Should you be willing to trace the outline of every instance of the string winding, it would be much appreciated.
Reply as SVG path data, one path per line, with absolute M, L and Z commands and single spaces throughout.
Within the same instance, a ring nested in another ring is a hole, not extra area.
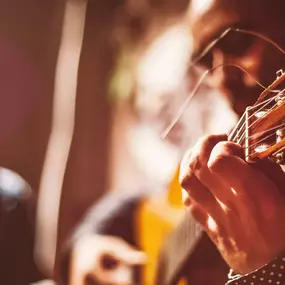
M 205 79 L 209 74 L 211 72 L 219 68 L 224 67 L 233 67 L 237 68 L 243 72 L 248 76 L 259 86 L 263 89 L 268 91 L 272 93 L 280 93 L 280 90 L 270 90 L 266 87 L 250 74 L 247 70 L 240 66 L 235 64 L 221 64 L 205 71 L 200 78 L 197 83 L 193 90 L 182 105 L 179 110 L 176 116 L 165 130 L 161 136 L 164 140 L 179 120 L 189 105 L 190 101 L 197 92 L 201 86 Z M 285 50 L 279 45 L 268 37 L 264 35 L 254 31 L 230 27 L 224 31 L 221 35 L 208 44 L 206 48 L 191 62 L 189 66 L 189 70 L 199 62 L 218 42 L 231 32 L 235 32 L 247 34 L 252 35 L 265 41 L 269 43 L 273 46 L 280 52 L 285 55 Z M 243 115 L 237 125 L 237 127 L 241 120 L 245 116 Z M 233 130 L 236 131 L 238 127 Z M 263 104 L 264 102 L 260 103 Z
M 244 29 L 229 27 L 231 28 L 226 29 L 222 34 L 209 43 L 206 47 L 201 53 L 201 54 L 196 57 L 191 63 L 189 67 L 189 69 L 190 69 L 200 61 L 216 44 L 231 32 L 235 32 L 240 33 L 251 35 L 261 39 L 269 43 L 273 46 L 280 52 L 285 55 L 285 50 L 279 45 L 271 39 L 268 37 L 260 33 L 250 30 L 244 30 Z
M 252 127 L 253 126 L 263 118 L 267 113 L 268 112 L 272 111 L 278 104 L 279 103 L 276 103 L 269 109 L 260 117 L 247 127 L 248 128 Z M 279 93 L 270 100 L 266 103 L 266 104 L 256 111 L 251 115 L 250 116 L 247 120 L 248 121 L 260 111 L 268 105 L 274 100 L 278 97 Z M 242 140 L 245 135 L 246 131 L 245 131 L 237 141 L 238 144 L 240 144 Z M 241 129 L 245 126 L 247 122 L 245 121 L 242 126 Z M 281 90 L 280 93 L 282 92 Z M 251 107 L 250 109 L 252 109 Z
M 280 90 L 270 90 L 262 84 L 255 78 L 244 68 L 236 64 L 221 64 L 205 71 L 199 79 L 193 90 L 189 95 L 180 108 L 176 116 L 162 134 L 160 138 L 165 139 L 177 123 L 189 105 L 193 97 L 197 92 L 206 78 L 210 73 L 211 72 L 219 68 L 226 67 L 233 67 L 238 69 L 243 72 L 253 80 L 256 84 L 262 88 L 262 89 L 267 90 L 272 93 L 280 93 Z

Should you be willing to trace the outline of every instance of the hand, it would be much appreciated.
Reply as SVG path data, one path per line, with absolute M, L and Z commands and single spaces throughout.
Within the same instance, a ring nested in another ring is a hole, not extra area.
M 181 164 L 180 175 L 180 180 L 182 187 L 188 194 L 184 204 L 188 205 L 191 213 L 203 227 L 215 244 L 231 268 L 237 272 L 242 274 L 250 272 L 261 267 L 279 255 L 285 252 L 285 175 L 278 165 L 268 162 L 249 164 L 244 161 L 242 148 L 237 144 L 224 141 L 228 138 L 224 135 L 210 136 L 202 140 L 191 150 L 185 156 Z
M 117 237 L 100 235 L 92 235 L 81 239 L 77 242 L 72 253 L 71 271 L 70 285 L 85 285 L 86 279 L 92 279 L 97 284 L 120 285 L 129 285 L 133 284 L 132 275 L 134 266 L 144 264 L 146 260 L 145 254 L 132 247 L 123 240 Z

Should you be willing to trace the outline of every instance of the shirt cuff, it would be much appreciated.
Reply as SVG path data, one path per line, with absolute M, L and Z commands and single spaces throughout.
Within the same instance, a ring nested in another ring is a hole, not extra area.
M 229 281 L 225 285 L 265 285 L 263 284 L 270 285 L 285 285 L 285 255 L 272 261 L 266 265 L 259 269 L 251 273 L 244 275 L 234 275 L 232 270 L 228 275 Z

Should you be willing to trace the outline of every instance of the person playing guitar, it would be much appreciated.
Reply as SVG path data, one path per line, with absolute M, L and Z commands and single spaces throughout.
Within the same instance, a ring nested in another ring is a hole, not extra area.
M 251 166 L 245 160 L 244 151 L 238 141 L 228 142 L 225 135 L 207 137 L 200 141 L 191 151 L 187 153 L 181 164 L 180 180 L 186 195 L 185 203 L 192 214 L 203 227 L 217 247 L 228 264 L 238 276 L 234 275 L 232 284 L 244 284 L 239 282 L 251 284 L 284 284 L 284 261 L 282 256 L 285 250 L 285 196 L 284 189 L 285 177 L 279 166 L 268 162 L 258 162 Z M 252 0 L 193 0 L 190 8 L 189 19 L 190 30 L 193 35 L 195 55 L 199 55 L 207 45 L 229 27 L 236 27 L 252 30 L 267 36 L 279 44 L 285 46 L 285 35 L 282 28 L 285 23 L 283 12 L 285 7 L 284 1 L 278 0 L 273 2 Z M 284 66 L 285 56 L 260 38 L 254 37 L 233 36 L 229 34 L 209 51 L 199 64 L 207 69 L 223 64 L 237 65 L 246 69 L 250 74 L 264 85 L 268 86 L 274 81 L 277 71 Z M 211 78 L 215 88 L 219 88 L 230 102 L 234 111 L 241 117 L 247 106 L 254 104 L 261 90 L 254 80 L 234 68 L 220 68 L 212 72 Z M 137 260 L 141 262 L 142 255 L 137 255 Z M 250 274 L 256 270 L 257 274 Z
M 212 75 L 216 84 L 230 101 L 234 109 L 240 116 L 248 105 L 253 106 L 245 111 L 245 118 L 231 136 L 219 135 L 206 137 L 197 143 L 185 156 L 181 164 L 180 181 L 186 195 L 185 202 L 189 210 L 213 241 L 232 270 L 228 284 L 285 284 L 285 175 L 280 166 L 263 159 L 269 157 L 275 161 L 282 162 L 283 135 L 282 121 L 284 120 L 283 103 L 283 87 L 278 85 L 285 78 L 281 72 L 271 91 L 265 91 L 254 106 L 255 99 L 260 93 L 256 84 L 238 70 L 231 67 L 214 71 Z M 285 35 L 283 28 L 285 21 L 283 13 L 285 6 L 284 1 L 258 1 L 212 0 L 198 1 L 194 0 L 190 12 L 190 23 L 197 55 L 213 39 L 226 29 L 233 26 L 248 29 L 265 35 L 284 47 L 285 43 Z M 269 85 L 274 79 L 276 71 L 284 67 L 285 57 L 283 53 L 274 51 L 274 47 L 255 37 L 247 41 L 239 37 L 226 37 L 218 45 L 214 46 L 204 59 L 203 64 L 208 68 L 221 64 L 234 64 L 245 68 L 251 75 L 264 84 Z M 276 132 L 282 136 L 276 142 L 268 141 Z M 279 91 L 274 94 L 275 86 Z

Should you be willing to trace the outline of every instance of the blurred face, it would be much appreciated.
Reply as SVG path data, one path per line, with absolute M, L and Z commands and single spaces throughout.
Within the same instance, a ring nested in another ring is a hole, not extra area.
M 229 27 L 235 27 L 255 31 L 261 33 L 270 38 L 275 39 L 282 37 L 277 34 L 282 32 L 278 25 L 275 15 L 268 15 L 266 18 L 262 16 L 266 11 L 260 11 L 260 7 L 252 10 L 254 0 L 243 1 L 233 0 L 193 0 L 190 12 L 190 26 L 194 41 L 194 57 L 203 51 L 204 48 L 214 39 L 219 36 Z M 266 86 L 272 83 L 276 77 L 276 72 L 285 65 L 285 57 L 273 47 L 262 40 L 250 35 L 240 34 L 235 32 L 231 32 L 222 40 L 198 63 L 208 69 L 221 64 L 231 64 L 238 65 L 244 68 L 255 78 L 259 80 L 262 84 Z M 212 72 L 211 79 L 212 84 L 219 88 L 222 92 L 229 100 L 235 112 L 241 116 L 246 106 L 253 104 L 262 90 L 253 80 L 236 68 L 230 67 L 225 68 L 219 68 Z M 283 45 L 279 40 L 278 44 Z

